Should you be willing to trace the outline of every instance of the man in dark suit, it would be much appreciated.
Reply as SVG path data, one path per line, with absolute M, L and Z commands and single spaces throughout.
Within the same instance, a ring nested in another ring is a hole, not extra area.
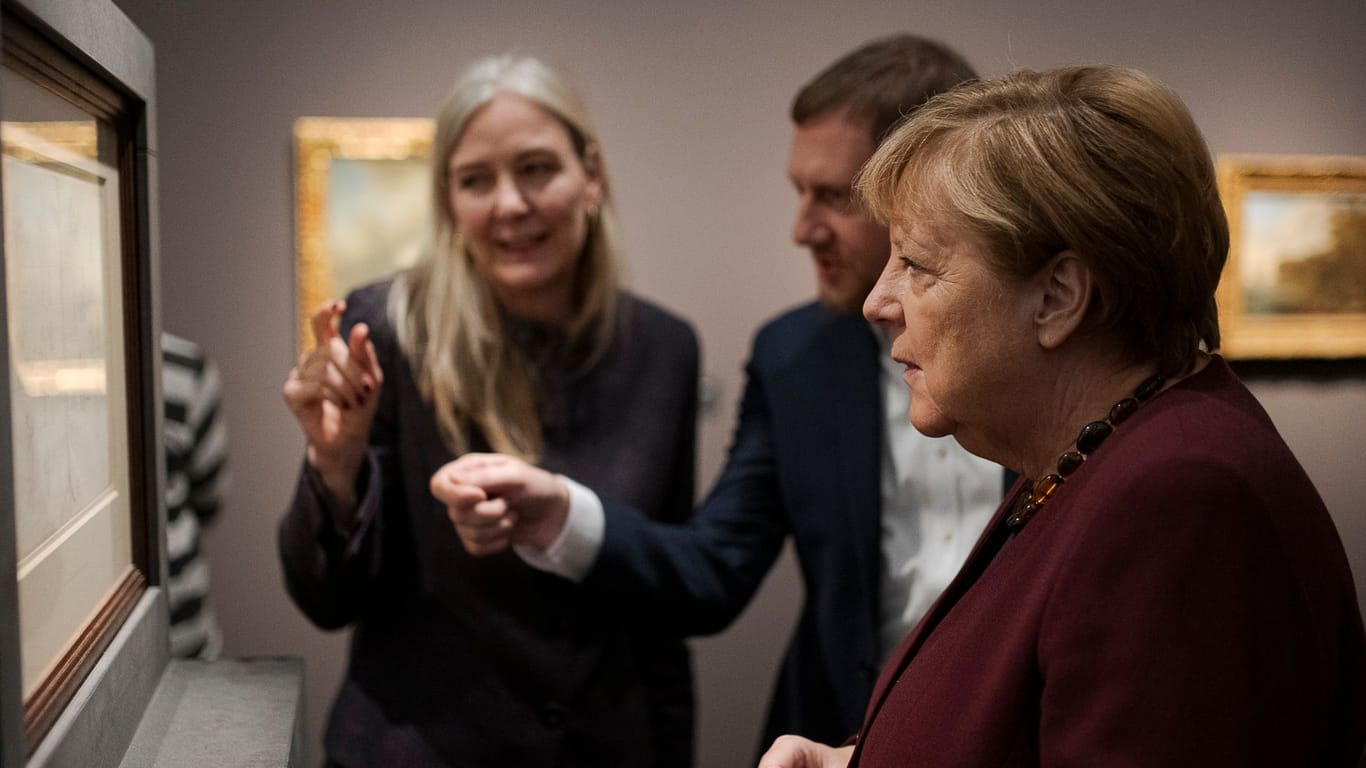
M 1002 468 L 967 454 L 951 440 L 924 439 L 909 426 L 903 374 L 859 309 L 890 255 L 887 230 L 865 215 L 850 193 L 856 173 L 892 125 L 931 96 L 975 76 L 961 57 L 934 41 L 904 35 L 873 41 L 836 61 L 800 90 L 791 108 L 794 131 L 787 172 L 799 197 L 792 239 L 812 253 L 820 300 L 794 309 L 762 326 L 755 338 L 737 424 L 726 465 L 713 489 L 686 526 L 659 524 L 578 485 L 500 456 L 470 456 L 437 475 L 431 488 L 447 505 L 468 550 L 477 554 L 496 552 L 513 543 L 527 562 L 575 580 L 621 607 L 630 620 L 686 634 L 716 633 L 734 621 L 753 596 L 791 535 L 807 595 L 773 695 L 761 747 L 785 732 L 837 743 L 856 732 L 881 663 L 952 578 L 1001 498 Z

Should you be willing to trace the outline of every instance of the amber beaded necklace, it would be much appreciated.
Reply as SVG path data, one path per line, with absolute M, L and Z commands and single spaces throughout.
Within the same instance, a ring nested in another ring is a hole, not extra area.
M 1013 531 L 1018 531 L 1040 510 L 1065 482 L 1066 478 L 1076 471 L 1112 432 L 1135 412 L 1141 404 L 1152 398 L 1163 386 L 1165 379 L 1161 374 L 1155 374 L 1142 382 L 1131 396 L 1116 402 L 1111 408 L 1105 419 L 1088 423 L 1082 429 L 1075 443 L 1075 448 L 1064 453 L 1058 459 L 1055 473 L 1046 475 L 1029 487 L 1022 489 L 1013 502 L 1011 513 L 1007 520 L 1007 527 Z

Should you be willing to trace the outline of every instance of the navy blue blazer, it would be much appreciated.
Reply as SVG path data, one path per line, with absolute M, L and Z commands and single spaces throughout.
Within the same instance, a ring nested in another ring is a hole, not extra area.
M 629 508 L 605 502 L 606 522 L 602 551 L 584 583 L 630 603 L 673 631 L 704 635 L 724 629 L 748 604 L 789 536 L 793 538 L 805 589 L 805 601 L 774 690 L 761 747 L 783 733 L 797 733 L 824 743 L 841 743 L 857 731 L 879 668 L 879 629 L 882 406 L 879 348 L 870 325 L 859 314 L 835 314 L 812 302 L 778 317 L 758 331 L 746 370 L 747 378 L 728 460 L 714 488 L 685 526 L 653 525 Z

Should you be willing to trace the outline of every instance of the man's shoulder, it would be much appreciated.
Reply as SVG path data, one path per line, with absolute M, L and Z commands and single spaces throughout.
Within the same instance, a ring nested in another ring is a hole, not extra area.
M 871 328 L 865 319 L 857 313 L 834 313 L 816 300 L 790 308 L 767 321 L 755 333 L 754 347 L 756 355 L 762 352 L 784 357 L 798 354 L 819 340 L 837 340 L 855 343 L 863 339 L 873 342 Z
M 202 348 L 194 342 L 164 330 L 161 336 L 161 344 L 163 359 L 165 363 L 197 368 L 201 367 L 204 356 Z
M 762 323 L 756 335 L 760 337 L 787 336 L 809 333 L 839 317 L 831 312 L 818 301 L 810 301 L 783 310 Z
M 218 386 L 218 373 L 213 363 L 199 344 L 164 330 L 161 334 L 161 351 L 163 396 L 167 403 L 186 403 L 199 396 L 207 386 L 216 390 Z

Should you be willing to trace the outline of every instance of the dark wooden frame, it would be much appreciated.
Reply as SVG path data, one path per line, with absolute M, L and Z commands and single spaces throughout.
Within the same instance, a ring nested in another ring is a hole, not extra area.
M 0 28 L 5 66 L 44 87 L 114 129 L 119 180 L 122 291 L 132 567 L 125 572 L 95 616 L 77 636 L 28 701 L 21 702 L 17 585 L 8 577 L 0 591 L 0 627 L 0 766 L 8 768 L 30 759 L 41 744 L 59 755 L 64 749 L 42 742 L 61 716 L 82 714 L 66 712 L 78 689 L 103 683 L 103 675 L 91 675 L 97 667 L 115 665 L 119 660 L 105 657 L 120 632 L 131 632 L 127 618 L 150 599 L 163 611 L 164 600 L 154 586 L 164 583 L 164 514 L 161 509 L 159 348 L 152 204 L 151 125 L 151 51 L 145 40 L 107 0 L 4 0 Z M 7 337 L 0 332 L 0 444 L 0 490 L 5 498 L 0 515 L 0 570 L 15 573 L 14 497 Z M 152 609 L 138 613 L 152 616 L 150 641 L 133 642 L 119 652 L 133 668 L 151 667 L 135 677 L 158 675 L 165 662 L 165 618 Z M 109 730 L 131 737 L 141 711 L 121 713 L 126 721 Z M 0 258 L 0 310 L 5 310 L 3 262 Z M 84 735 L 89 744 L 110 742 L 105 734 Z M 126 699 L 123 690 L 103 694 L 107 700 Z M 145 681 L 126 689 L 148 688 Z M 7 322 L 7 311 L 0 311 L 0 322 Z M 86 748 L 75 746 L 68 750 L 80 754 Z

